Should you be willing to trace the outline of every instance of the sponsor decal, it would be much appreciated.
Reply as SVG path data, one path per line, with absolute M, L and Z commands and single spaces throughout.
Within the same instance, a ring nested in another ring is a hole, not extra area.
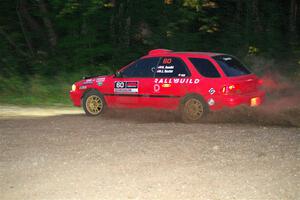
M 209 95 L 213 95 L 215 93 L 215 89 L 214 88 L 210 88 L 208 92 L 211 94 Z
M 94 84 L 92 83 L 97 83 L 98 86 L 101 86 L 105 80 L 105 77 L 101 77 L 97 78 L 93 78 L 87 79 L 82 83 L 85 85 Z
M 229 61 L 233 59 L 230 57 L 223 57 L 224 62 L 225 61 Z
M 166 84 L 162 84 L 163 89 L 164 88 L 168 88 L 171 87 L 171 84 L 170 84 L 164 83 Z
M 174 71 L 174 65 L 171 65 L 172 61 L 172 58 L 164 58 L 161 66 L 160 64 L 157 68 L 156 73 L 161 74 L 172 74 Z
M 102 86 L 104 81 L 105 81 L 105 78 L 103 77 L 99 77 L 101 78 L 96 78 L 95 81 L 96 82 L 98 86 Z
M 200 79 L 186 78 L 155 78 L 154 81 L 155 84 L 198 84 L 200 81 Z
M 155 84 L 153 88 L 154 90 L 154 92 L 159 92 L 160 90 L 160 85 L 159 84 Z
M 93 84 L 93 79 L 86 79 L 83 83 L 84 85 Z
M 116 81 L 114 87 L 114 92 L 117 93 L 122 94 L 126 93 L 124 94 L 133 93 L 138 93 L 138 82 L 136 81 L 130 81 L 126 82 L 120 81 Z
M 83 85 L 78 88 L 81 90 L 87 89 L 87 86 Z
M 105 78 L 96 78 L 96 82 L 104 82 L 105 80 Z
M 210 98 L 209 100 L 208 98 L 208 105 L 213 106 L 215 103 L 214 99 Z
M 168 64 L 172 63 L 172 58 L 164 58 L 163 60 L 163 64 Z
M 165 66 L 161 65 L 157 67 L 157 69 L 156 73 L 161 74 L 172 74 L 174 70 L 174 66 Z

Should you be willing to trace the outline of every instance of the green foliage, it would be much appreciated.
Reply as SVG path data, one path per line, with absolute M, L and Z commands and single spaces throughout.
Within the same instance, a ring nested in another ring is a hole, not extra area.
M 270 62 L 263 62 L 279 70 L 285 69 L 288 73 L 298 73 L 300 55 L 299 26 L 296 26 L 300 15 L 294 13 L 296 21 L 291 21 L 293 14 L 290 9 L 290 1 L 226 0 L 122 0 L 13 0 L 0 2 L 0 81 L 1 101 L 5 99 L 3 95 L 9 96 L 17 94 L 34 97 L 39 100 L 24 98 L 28 101 L 43 101 L 43 97 L 51 99 L 51 95 L 63 92 L 59 87 L 63 88 L 85 75 L 110 73 L 155 48 L 167 48 L 182 51 L 215 51 L 233 54 L 245 59 L 251 64 L 251 59 L 273 60 Z M 272 63 L 281 62 L 283 58 L 290 60 L 288 67 L 283 68 Z M 62 79 L 52 84 L 51 80 L 56 80 L 56 76 Z M 24 94 L 25 88 L 30 89 L 28 93 Z M 67 98 L 64 93 L 61 98 Z M 296 25 L 295 29 L 290 28 Z M 51 83 L 51 87 L 47 86 Z

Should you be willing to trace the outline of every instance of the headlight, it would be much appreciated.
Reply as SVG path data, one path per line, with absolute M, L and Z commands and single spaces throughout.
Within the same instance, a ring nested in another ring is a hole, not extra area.
M 75 91 L 76 89 L 76 85 L 74 83 L 72 86 L 72 91 Z

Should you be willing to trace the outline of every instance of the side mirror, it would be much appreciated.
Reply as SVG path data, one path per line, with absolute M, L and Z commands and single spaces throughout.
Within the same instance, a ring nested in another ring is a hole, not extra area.
M 117 78 L 121 78 L 122 76 L 121 72 L 119 71 L 118 70 L 115 74 L 116 79 Z

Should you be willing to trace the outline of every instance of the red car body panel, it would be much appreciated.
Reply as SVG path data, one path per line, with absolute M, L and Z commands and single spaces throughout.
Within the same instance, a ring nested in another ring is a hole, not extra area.
M 189 71 L 189 75 L 182 77 L 161 78 L 151 77 L 145 78 L 139 77 L 135 78 L 127 77 L 116 77 L 115 75 L 101 76 L 86 79 L 75 83 L 76 87 L 75 91 L 70 91 L 70 96 L 75 106 L 81 106 L 83 96 L 85 92 L 94 89 L 100 92 L 104 97 L 107 106 L 113 108 L 143 108 L 147 107 L 152 108 L 173 110 L 177 110 L 183 97 L 189 94 L 196 94 L 202 96 L 209 106 L 209 110 L 218 110 L 227 107 L 234 107 L 243 104 L 251 106 L 259 106 L 264 100 L 265 92 L 260 89 L 260 80 L 255 74 L 250 74 L 233 77 L 228 77 L 213 57 L 219 55 L 225 55 L 223 54 L 196 52 L 174 52 L 167 50 L 160 49 L 150 51 L 149 54 L 140 59 L 155 57 L 179 58 L 184 62 Z M 211 78 L 205 77 L 200 74 L 192 63 L 188 58 L 202 58 L 211 62 L 219 73 L 221 77 L 215 78 Z M 118 70 L 122 71 L 127 68 L 130 64 Z M 126 88 L 118 88 L 124 86 L 125 83 Z M 230 91 L 234 88 L 234 92 Z

